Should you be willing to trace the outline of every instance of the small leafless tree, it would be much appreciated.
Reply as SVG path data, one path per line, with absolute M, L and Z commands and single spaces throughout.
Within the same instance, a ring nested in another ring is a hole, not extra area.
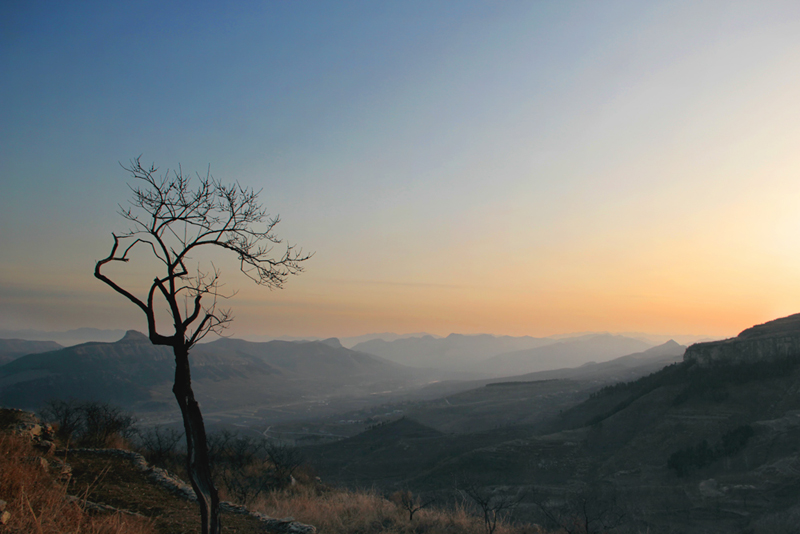
M 274 489 L 281 489 L 290 484 L 294 473 L 303 463 L 302 456 L 296 448 L 284 444 L 272 442 L 262 436 L 258 438 L 240 434 L 225 429 L 209 434 L 208 439 L 209 454 L 214 478 L 226 491 L 229 496 L 241 504 L 246 504 L 259 496 L 262 492 Z
M 257 439 L 247 436 L 242 436 L 227 430 L 222 430 L 209 435 L 209 450 L 214 477 L 225 489 L 230 497 L 240 504 L 247 504 L 249 500 L 256 497 L 270 485 L 266 475 L 264 447 L 262 439 Z
M 459 492 L 476 504 L 482 514 L 486 534 L 493 534 L 499 524 L 509 518 L 514 509 L 521 502 L 523 495 L 512 494 L 501 491 L 497 488 L 483 485 L 471 478 L 463 477 L 459 484 Z
M 258 284 L 280 289 L 288 276 L 302 272 L 302 263 L 310 256 L 288 245 L 281 254 L 273 255 L 274 246 L 282 242 L 273 232 L 280 219 L 269 217 L 258 200 L 259 192 L 234 184 L 223 184 L 208 173 L 204 177 L 198 175 L 196 185 L 180 170 L 159 174 L 155 166 L 143 167 L 137 157 L 125 168 L 132 177 L 130 206 L 120 206 L 120 215 L 132 225 L 125 233 L 113 234 L 113 244 L 110 254 L 96 263 L 94 275 L 138 307 L 145 314 L 150 342 L 172 348 L 176 364 L 173 390 L 183 417 L 187 449 L 187 470 L 200 507 L 203 534 L 216 534 L 220 531 L 218 494 L 211 477 L 203 418 L 192 389 L 189 362 L 189 350 L 210 332 L 220 333 L 232 320 L 230 312 L 217 308 L 217 298 L 221 298 L 219 272 L 211 263 L 205 271 L 199 268 L 193 273 L 187 266 L 191 255 L 210 248 L 229 252 L 237 256 L 242 271 Z M 143 249 L 158 261 L 159 267 L 143 296 L 138 296 L 102 272 L 109 264 L 129 262 L 134 250 Z M 166 303 L 169 327 L 157 321 L 157 311 Z
M 577 490 L 565 493 L 563 499 L 546 501 L 544 499 L 534 500 L 536 505 L 550 524 L 561 529 L 568 534 L 596 534 L 610 532 L 623 524 L 626 518 L 626 511 L 619 505 L 615 488 L 597 483 L 591 483 Z
M 157 425 L 155 426 L 137 431 L 139 444 L 141 451 L 148 461 L 161 467 L 172 467 L 172 464 L 178 455 L 178 445 L 183 437 L 183 433 L 173 428 Z
M 418 495 L 414 495 L 410 490 L 403 490 L 393 493 L 389 498 L 409 514 L 409 521 L 413 521 L 414 514 L 419 511 L 429 506 L 435 502 L 435 497 L 422 498 Z
M 82 424 L 81 402 L 74 400 L 68 400 L 50 399 L 45 404 L 41 411 L 42 418 L 46 421 L 56 424 L 56 434 L 62 441 L 67 442 L 73 439 L 73 436 L 80 431 Z
M 285 444 L 272 441 L 267 441 L 264 446 L 267 458 L 273 469 L 274 486 L 278 488 L 283 488 L 290 484 L 295 472 L 303 463 L 303 456 L 296 447 Z

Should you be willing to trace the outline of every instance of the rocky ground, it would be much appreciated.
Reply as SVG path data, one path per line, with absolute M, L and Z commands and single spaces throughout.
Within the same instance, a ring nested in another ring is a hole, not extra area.
M 34 445 L 27 459 L 51 477 L 54 484 L 65 486 L 63 499 L 94 515 L 117 515 L 150 523 L 155 531 L 163 534 L 200 532 L 200 517 L 194 494 L 190 486 L 165 470 L 148 465 L 141 455 L 123 449 L 57 449 L 52 439 L 52 430 L 46 425 L 42 425 L 32 413 L 0 408 L 0 432 L 29 440 Z M 273 519 L 230 503 L 223 503 L 221 519 L 224 531 L 242 533 L 310 534 L 316 531 L 314 527 L 287 519 Z M 19 499 L 24 500 L 24 495 L 0 495 L 0 525 L 13 524 L 10 511 L 6 510 L 7 504 Z

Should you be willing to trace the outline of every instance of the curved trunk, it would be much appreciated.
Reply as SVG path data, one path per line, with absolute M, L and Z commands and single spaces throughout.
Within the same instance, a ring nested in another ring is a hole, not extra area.
M 193 488 L 197 497 L 201 515 L 202 534 L 217 534 L 221 531 L 219 515 L 219 497 L 212 480 L 205 429 L 201 411 L 192 391 L 188 355 L 188 350 L 184 347 L 173 346 L 176 363 L 175 381 L 173 388 L 173 392 L 178 402 L 183 418 L 187 447 L 187 471 Z

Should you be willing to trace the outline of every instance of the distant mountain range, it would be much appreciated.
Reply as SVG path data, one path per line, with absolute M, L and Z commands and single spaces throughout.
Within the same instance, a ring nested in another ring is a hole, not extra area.
M 337 338 L 342 346 L 349 348 L 353 348 L 357 344 L 376 339 L 380 339 L 386 341 L 393 341 L 399 339 L 425 337 L 423 336 L 440 337 L 425 333 L 415 333 L 399 334 L 387 332 L 381 333 L 374 333 L 357 336 L 343 337 Z M 323 340 L 323 338 L 311 336 L 300 337 L 294 336 L 282 336 L 278 337 L 258 335 L 243 335 L 242 339 L 257 342 L 264 342 L 277 340 L 282 341 L 318 341 Z
M 0 338 L 5 339 L 16 339 L 42 341 L 53 341 L 64 346 L 69 346 L 93 341 L 106 342 L 111 342 L 119 339 L 125 334 L 125 330 L 112 330 L 92 328 L 80 328 L 64 331 L 50 331 L 31 329 L 20 329 L 16 330 L 4 329 L 0 329 Z
M 437 338 L 428 335 L 417 338 L 407 338 L 390 341 L 375 339 L 354 345 L 353 349 L 383 357 L 394 362 L 415 367 L 464 370 L 466 366 L 470 366 L 485 361 L 494 356 L 508 352 L 539 347 L 555 342 L 555 340 L 543 338 L 482 335 L 471 335 L 451 334 L 445 338 Z
M 610 334 L 592 334 L 562 339 L 481 335 L 466 335 L 452 334 L 443 339 L 430 337 L 401 339 L 389 342 L 377 339 L 358 344 L 353 349 L 376 355 L 397 363 L 414 367 L 466 372 L 486 376 L 510 376 L 539 371 L 578 366 L 590 362 L 602 362 L 621 356 L 645 350 L 653 346 L 641 340 Z
M 295 342 L 277 341 L 257 343 L 228 339 L 196 346 L 190 355 L 193 381 L 198 396 L 207 409 L 225 409 L 244 406 L 271 405 L 282 402 L 293 403 L 339 395 L 365 395 L 371 392 L 406 386 L 419 377 L 419 373 L 374 356 L 345 349 L 336 342 Z M 174 368 L 173 356 L 167 347 L 152 345 L 147 336 L 130 330 L 121 340 L 111 343 L 94 342 L 21 357 L 0 367 L 0 403 L 6 406 L 35 409 L 50 398 L 72 398 L 102 400 L 138 410 L 171 409 L 174 404 L 171 393 Z
M 282 404 L 298 405 L 334 397 L 355 398 L 372 393 L 407 392 L 443 378 L 473 378 L 507 376 L 578 366 L 591 361 L 600 362 L 648 348 L 644 342 L 620 336 L 594 335 L 558 340 L 543 338 L 452 334 L 447 337 L 401 338 L 391 342 L 371 340 L 348 350 L 336 338 L 304 342 L 274 341 L 259 343 L 225 338 L 196 346 L 191 354 L 192 374 L 197 393 L 209 410 L 226 410 Z M 0 343 L 0 356 L 6 363 L 0 366 L 0 403 L 10 406 L 35 409 L 50 398 L 81 398 L 107 401 L 142 412 L 174 409 L 171 388 L 174 358 L 168 348 L 153 346 L 144 334 L 129 330 L 120 340 L 113 342 L 90 342 L 64 348 L 53 342 L 10 340 Z
M 30 329 L 0 329 L 0 339 L 13 339 L 43 341 L 54 341 L 63 346 L 70 346 L 87 342 L 112 342 L 118 340 L 125 334 L 125 330 L 115 329 L 102 329 L 85 327 L 63 331 L 57 331 Z M 473 338 L 485 336 L 500 338 L 521 339 L 537 339 L 557 341 L 593 335 L 619 335 L 643 341 L 651 345 L 659 345 L 671 339 L 685 345 L 702 341 L 709 341 L 717 338 L 700 335 L 663 335 L 638 332 L 575 332 L 548 336 L 543 338 L 500 336 L 488 334 L 450 334 L 454 336 Z M 391 332 L 383 332 L 337 338 L 343 347 L 352 348 L 359 344 L 375 340 L 390 342 L 403 339 L 428 337 L 436 339 L 445 339 L 440 336 L 423 332 L 399 334 Z M 248 334 L 244 335 L 235 334 L 237 338 L 255 342 L 282 341 L 320 341 L 325 338 L 315 336 L 273 336 Z M 503 351 L 521 350 L 532 347 L 518 346 Z

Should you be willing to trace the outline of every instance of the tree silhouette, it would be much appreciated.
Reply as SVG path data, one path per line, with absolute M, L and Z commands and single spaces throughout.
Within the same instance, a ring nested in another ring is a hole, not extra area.
M 140 308 L 146 317 L 150 342 L 172 347 L 176 364 L 173 390 L 183 417 L 187 447 L 187 470 L 200 507 L 203 534 L 217 534 L 220 530 L 218 494 L 212 480 L 203 418 L 191 386 L 189 350 L 209 332 L 220 333 L 232 320 L 229 310 L 217 309 L 217 299 L 225 296 L 220 293 L 219 271 L 212 263 L 207 271 L 190 272 L 187 266 L 191 254 L 207 248 L 228 251 L 238 256 L 241 270 L 257 284 L 280 289 L 288 276 L 302 272 L 302 263 L 311 256 L 288 245 L 281 255 L 273 255 L 273 249 L 282 241 L 273 233 L 280 217 L 269 217 L 258 200 L 259 192 L 235 184 L 225 185 L 210 175 L 197 176 L 197 185 L 179 169 L 159 175 L 156 166 L 144 167 L 136 157 L 125 170 L 132 175 L 130 207 L 120 206 L 119 214 L 132 225 L 127 232 L 112 234 L 114 242 L 109 255 L 95 264 L 95 276 Z M 100 272 L 110 263 L 128 263 L 135 247 L 144 249 L 158 261 L 158 269 L 143 299 Z M 157 312 L 166 303 L 167 320 L 157 321 Z M 160 328 L 169 328 L 170 335 L 162 334 Z
M 413 521 L 415 513 L 427 507 L 435 502 L 435 497 L 430 497 L 426 499 L 422 499 L 419 495 L 415 495 L 408 489 L 398 491 L 392 494 L 390 498 L 394 502 L 409 514 L 409 522 Z
M 483 517 L 485 534 L 494 534 L 499 524 L 506 520 L 523 498 L 524 494 L 513 495 L 502 491 L 498 488 L 490 486 L 485 486 L 475 479 L 468 476 L 462 476 L 459 491 L 475 503 Z
M 547 501 L 540 499 L 534 499 L 534 503 L 544 515 L 545 522 L 549 522 L 554 526 L 567 534 L 595 534 L 611 532 L 622 525 L 626 521 L 627 513 L 618 501 L 616 490 L 612 485 L 604 485 L 597 481 L 593 481 L 576 490 L 565 492 L 563 498 Z

